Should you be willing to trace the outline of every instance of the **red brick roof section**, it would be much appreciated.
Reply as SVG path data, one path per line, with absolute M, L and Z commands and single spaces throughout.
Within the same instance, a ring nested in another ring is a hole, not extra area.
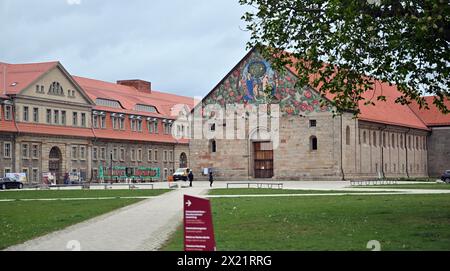
M 47 62 L 43 63 L 16 64 L 0 63 L 0 90 L 3 95 L 6 87 L 6 94 L 17 94 L 28 86 L 40 77 L 45 73 L 58 65 L 58 62 Z
M 424 130 L 429 130 L 425 123 L 407 106 L 395 103 L 396 99 L 401 96 L 401 92 L 398 90 L 396 85 L 391 86 L 387 83 L 376 81 L 373 90 L 369 90 L 362 94 L 363 100 L 359 101 L 360 115 L 357 117 L 361 120 L 372 122 L 399 126 Z M 334 98 L 334 94 L 328 93 L 324 96 L 331 101 Z M 297 75 L 295 68 L 291 66 L 287 66 L 288 70 Z M 377 96 L 386 96 L 386 101 L 378 101 Z M 365 105 L 365 101 L 373 101 L 376 105 Z M 311 74 L 310 79 L 311 85 L 315 77 L 315 76 Z M 321 84 L 317 87 L 320 88 Z
M 433 96 L 427 96 L 425 98 L 428 104 L 429 110 L 425 109 L 424 108 L 420 109 L 418 104 L 414 102 L 409 105 L 409 106 L 423 121 L 426 125 L 431 127 L 434 126 L 450 126 L 450 114 L 444 114 L 433 104 L 434 98 Z M 450 99 L 444 102 L 448 109 L 450 109 Z

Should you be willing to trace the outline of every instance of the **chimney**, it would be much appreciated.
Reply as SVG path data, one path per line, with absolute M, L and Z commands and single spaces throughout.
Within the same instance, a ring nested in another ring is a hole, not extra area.
M 151 82 L 146 81 L 137 79 L 133 80 L 121 80 L 117 81 L 117 84 L 132 87 L 136 89 L 141 92 L 151 93 Z

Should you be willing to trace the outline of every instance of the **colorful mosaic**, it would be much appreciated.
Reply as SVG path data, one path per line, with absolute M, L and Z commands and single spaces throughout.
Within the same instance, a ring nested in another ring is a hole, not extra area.
M 215 104 L 217 103 L 221 105 L 241 103 L 248 104 L 261 104 L 270 102 L 279 104 L 283 115 L 306 115 L 312 112 L 317 112 L 332 111 L 329 107 L 320 105 L 320 95 L 315 92 L 305 88 L 301 90 L 295 88 L 296 78 L 289 71 L 281 74 L 272 69 L 270 63 L 264 59 L 259 53 L 254 52 L 244 61 L 204 100 L 204 104 Z

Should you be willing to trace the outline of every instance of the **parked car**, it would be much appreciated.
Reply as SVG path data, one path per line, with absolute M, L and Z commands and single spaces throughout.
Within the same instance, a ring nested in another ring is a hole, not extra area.
M 188 179 L 189 169 L 187 168 L 178 168 L 173 175 L 173 180 L 176 181 L 180 180 L 187 181 Z
M 19 181 L 13 180 L 15 179 L 8 178 L 4 177 L 6 178 L 0 178 L 0 190 L 13 189 L 22 189 L 23 187 L 23 183 Z
M 441 179 L 443 181 L 450 184 L 450 170 L 446 170 L 442 176 Z

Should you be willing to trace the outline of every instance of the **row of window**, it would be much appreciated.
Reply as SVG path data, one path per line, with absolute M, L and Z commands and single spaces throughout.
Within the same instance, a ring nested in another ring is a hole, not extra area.
M 66 125 L 67 121 L 67 113 L 65 110 L 51 109 L 46 109 L 46 123 L 56 125 Z M 29 122 L 40 123 L 39 115 L 40 116 L 39 112 L 39 108 L 34 107 L 30 110 L 30 106 L 23 106 L 22 119 L 25 122 Z M 75 126 L 87 127 L 87 114 L 85 113 L 72 112 L 72 125 Z M 30 115 L 31 112 L 31 117 Z
M 379 141 L 380 145 L 384 147 L 399 148 L 403 149 L 404 148 L 422 150 L 426 150 L 427 148 L 426 137 L 412 136 L 405 136 L 405 137 L 401 134 L 391 134 L 389 137 L 389 133 L 380 133 L 379 137 Z M 362 141 L 361 138 L 361 132 L 359 139 L 359 144 L 363 143 L 364 144 L 368 144 L 377 147 L 377 132 L 373 131 L 374 132 L 370 132 L 362 131 Z M 347 145 L 350 145 L 350 129 L 351 128 L 347 127 L 346 140 Z M 408 139 L 404 141 L 404 138 Z
M 92 152 L 92 160 L 102 160 L 104 161 L 110 159 L 114 161 L 124 161 L 127 154 L 126 148 L 119 148 L 117 147 L 113 148 L 110 154 L 111 157 L 107 157 L 106 147 L 93 147 Z M 143 161 L 143 149 L 130 149 L 130 161 Z M 147 149 L 147 161 L 152 162 L 156 162 L 159 160 L 158 153 L 159 155 L 158 149 Z M 164 162 L 174 162 L 174 156 L 173 151 L 164 150 L 162 158 Z

